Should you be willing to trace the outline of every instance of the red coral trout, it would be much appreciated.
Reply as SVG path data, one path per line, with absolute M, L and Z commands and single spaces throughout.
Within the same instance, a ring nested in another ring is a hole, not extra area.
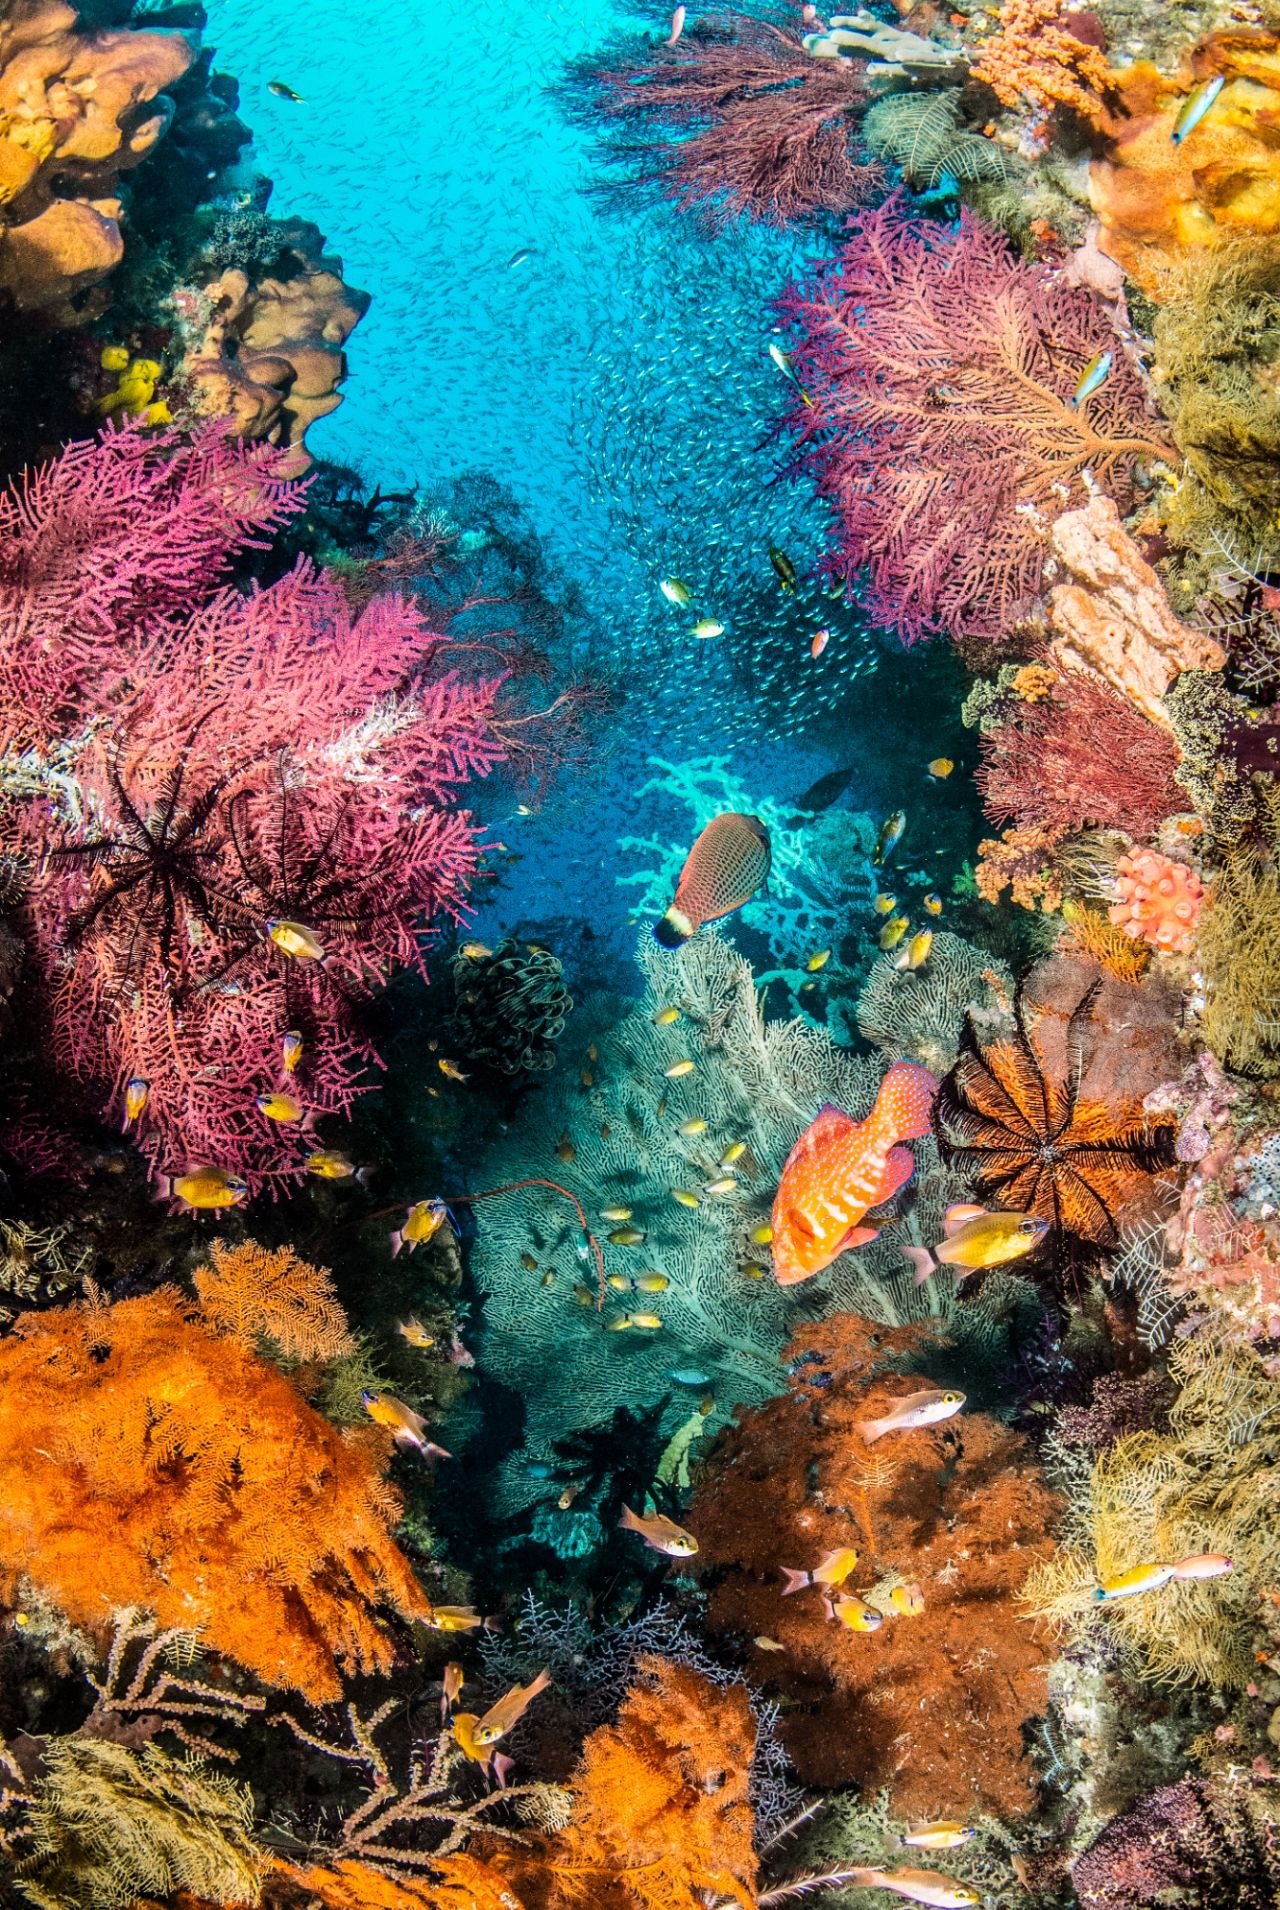
M 706 923 L 728 915 L 748 902 L 767 879 L 772 859 L 768 830 L 758 817 L 731 811 L 714 818 L 698 835 L 684 864 L 672 904 L 654 930 L 655 937 L 663 947 L 678 948 Z
M 861 1224 L 868 1211 L 886 1201 L 911 1178 L 915 1164 L 911 1152 L 899 1143 L 927 1135 L 938 1083 L 932 1073 L 912 1062 L 898 1062 L 885 1074 L 872 1111 L 861 1123 L 830 1104 L 824 1106 L 793 1147 L 783 1171 L 771 1215 L 773 1272 L 781 1286 L 806 1281 L 831 1264 L 842 1253 L 877 1238 L 878 1228 Z
M 787 1596 L 807 1586 L 818 1585 L 834 1590 L 841 1587 L 858 1562 L 858 1553 L 853 1547 L 841 1547 L 828 1552 L 810 1572 L 781 1567 L 786 1581 L 781 1595 Z
M 840 1881 L 866 1888 L 876 1888 L 886 1890 L 908 1901 L 937 1910 L 961 1910 L 981 1904 L 981 1896 L 975 1889 L 938 1873 L 914 1869 L 891 1872 L 873 1868 L 855 1868 L 841 1874 Z

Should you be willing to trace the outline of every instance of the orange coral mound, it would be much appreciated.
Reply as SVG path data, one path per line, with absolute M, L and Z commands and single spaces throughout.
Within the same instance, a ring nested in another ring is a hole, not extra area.
M 108 1306 L 80 1305 L 27 1315 L 0 1345 L 0 1589 L 11 1594 L 23 1574 L 49 1595 L 74 1622 L 93 1629 L 114 1609 L 136 1607 L 154 1612 L 161 1624 L 201 1631 L 210 1649 L 229 1654 L 268 1683 L 296 1688 L 318 1703 L 341 1696 L 338 1668 L 386 1670 L 393 1648 L 373 1609 L 383 1600 L 407 1616 L 425 1617 L 431 1609 L 388 1530 L 399 1503 L 380 1473 L 387 1444 L 381 1434 L 343 1435 L 309 1407 L 286 1379 L 235 1343 L 201 1329 L 175 1289 Z
M 708 1620 L 713 1631 L 774 1638 L 784 1652 L 753 1651 L 748 1674 L 787 1693 L 783 1740 L 805 1783 L 891 1788 L 895 1813 L 929 1818 L 1024 1811 L 1033 1801 L 1033 1774 L 1023 1752 L 1022 1723 L 1045 1706 L 1045 1653 L 1036 1633 L 1019 1615 L 1018 1593 L 1033 1561 L 1053 1551 L 1046 1533 L 1058 1508 L 1023 1439 L 984 1415 L 965 1413 L 941 1426 L 887 1436 L 870 1449 L 857 1434 L 856 1423 L 929 1382 L 878 1371 L 895 1352 L 928 1338 L 922 1329 L 881 1330 L 847 1313 L 801 1330 L 783 1357 L 795 1369 L 788 1394 L 742 1414 L 716 1450 L 687 1518 L 701 1545 L 697 1564 L 710 1581 Z M 874 1634 L 856 1634 L 827 1617 L 817 1587 L 783 1597 L 783 1568 L 811 1570 L 828 1550 L 855 1546 L 860 1560 L 846 1588 L 891 1614 Z M 925 1608 L 918 1616 L 897 1616 L 887 1594 L 892 1582 L 919 1584 Z
M 1188 954 L 1194 946 L 1194 933 L 1204 895 L 1203 885 L 1194 870 L 1150 848 L 1121 856 L 1116 866 L 1115 879 L 1117 900 L 1108 910 L 1110 921 L 1135 940 L 1141 938 L 1159 950 Z
M 251 1350 L 262 1336 L 271 1340 L 289 1359 L 329 1361 L 353 1353 L 357 1348 L 327 1270 L 309 1265 L 287 1246 L 271 1251 L 250 1240 L 233 1247 L 215 1241 L 211 1250 L 212 1265 L 198 1269 L 194 1277 L 205 1324 Z
M 431 1878 L 393 1879 L 357 1861 L 335 1861 L 332 1866 L 278 1864 L 266 1886 L 264 1902 L 275 1910 L 379 1910 L 523 1910 L 505 1879 L 488 1865 L 464 1852 L 433 1860 Z
M 504 1846 L 492 1854 L 513 1875 L 523 1902 L 533 1910 L 565 1910 L 588 1904 L 592 1910 L 676 1910 L 703 1901 L 752 1909 L 756 1868 L 749 1780 L 755 1735 L 747 1694 L 741 1687 L 720 1688 L 694 1669 L 650 1657 L 639 1662 L 640 1682 L 629 1691 L 615 1724 L 597 1729 L 588 1739 L 572 1783 L 575 1804 L 566 1830 L 531 1852 Z
M 971 76 L 988 84 L 1006 108 L 1015 109 L 1025 101 L 1046 112 L 1059 104 L 1069 107 L 1091 123 L 1098 124 L 1105 118 L 1105 96 L 1114 79 L 1101 48 L 1083 41 L 1060 21 L 1063 0 L 1005 0 L 1000 10 L 998 31 L 983 45 Z
M 1119 76 L 1123 106 L 1111 122 L 1109 151 L 1090 168 L 1090 199 L 1101 223 L 1100 246 L 1158 303 L 1167 270 L 1184 252 L 1247 233 L 1269 234 L 1280 230 L 1280 46 L 1275 35 L 1257 28 L 1213 33 L 1193 51 L 1185 70 L 1171 81 L 1144 63 Z M 1202 82 L 1220 74 L 1227 81 L 1207 116 L 1177 145 L 1171 135 L 1182 106 Z

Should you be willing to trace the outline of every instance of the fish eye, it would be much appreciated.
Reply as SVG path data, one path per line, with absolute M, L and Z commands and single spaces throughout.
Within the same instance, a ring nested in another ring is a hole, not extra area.
M 943 1403 L 949 1405 L 962 1403 L 964 1397 L 960 1393 L 953 1391 L 948 1391 L 943 1396 Z

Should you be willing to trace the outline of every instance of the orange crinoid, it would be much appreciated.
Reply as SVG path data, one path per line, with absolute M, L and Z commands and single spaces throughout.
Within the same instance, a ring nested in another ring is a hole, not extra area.
M 1149 1122 L 1139 1100 L 1120 1091 L 1106 1098 L 1080 1098 L 1088 1058 L 1092 1012 L 1101 984 L 1095 981 L 1081 996 L 1066 1025 L 1064 1052 L 1053 1062 L 1038 1043 L 1021 986 L 1015 1000 L 1013 1035 L 981 1047 L 971 1021 L 965 1029 L 957 1062 L 942 1084 L 935 1108 L 935 1125 L 943 1160 L 984 1199 L 996 1200 L 1003 1209 L 1037 1214 L 1062 1231 L 1104 1245 L 1118 1238 L 1118 1217 L 1150 1191 L 1153 1177 L 1174 1164 L 1174 1129 Z

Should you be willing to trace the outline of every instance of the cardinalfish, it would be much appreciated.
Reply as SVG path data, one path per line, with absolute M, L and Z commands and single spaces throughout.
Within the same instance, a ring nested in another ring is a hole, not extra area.
M 925 1609 L 925 1602 L 922 1589 L 917 1583 L 895 1585 L 889 1593 L 889 1602 L 900 1615 L 911 1617 L 922 1615 Z
M 158 1187 L 161 1198 L 175 1198 L 186 1206 L 199 1210 L 218 1210 L 240 1204 L 248 1195 L 248 1184 L 244 1179 L 218 1167 L 196 1167 L 179 1176 L 159 1176 Z
M 676 1080 L 681 1079 L 694 1072 L 696 1067 L 695 1062 L 688 1058 L 682 1058 L 664 1070 L 665 1078 Z
M 654 1026 L 665 1027 L 673 1025 L 680 1019 L 680 1009 L 673 1005 L 666 1005 L 657 1011 L 653 1017 Z
M 328 959 L 323 944 L 310 928 L 299 922 L 278 918 L 271 918 L 266 921 L 265 926 L 268 938 L 284 955 L 297 960 L 323 962 Z
M 976 1830 L 956 1820 L 938 1820 L 914 1826 L 900 1839 L 904 1845 L 931 1850 L 949 1850 L 963 1847 L 977 1835 Z
M 446 1458 L 451 1456 L 446 1450 L 425 1438 L 426 1421 L 403 1402 L 389 1394 L 365 1390 L 361 1395 L 362 1405 L 375 1423 L 392 1432 L 395 1444 L 418 1451 L 424 1458 L 437 1457 Z
M 719 1160 L 720 1167 L 726 1170 L 735 1167 L 747 1152 L 747 1143 L 743 1141 L 736 1141 L 726 1147 Z
M 443 1605 L 433 1607 L 430 1616 L 423 1621 L 429 1628 L 448 1633 L 466 1632 L 485 1626 L 486 1621 L 470 1606 Z
M 874 866 L 881 867 L 885 865 L 904 832 L 906 824 L 906 816 L 904 811 L 896 810 L 885 820 L 880 829 L 872 859 Z
M 619 1223 L 629 1221 L 633 1216 L 633 1211 L 629 1206 L 616 1205 L 600 1209 L 600 1217 L 611 1222 Z
M 1122 1574 L 1104 1581 L 1095 1590 L 1095 1600 L 1106 1602 L 1159 1589 L 1169 1582 L 1205 1579 L 1226 1574 L 1233 1569 L 1233 1561 L 1224 1554 L 1192 1554 L 1171 1563 L 1148 1563 L 1137 1566 Z
M 865 1442 L 871 1444 L 890 1433 L 910 1431 L 939 1423 L 953 1416 L 963 1408 L 967 1396 L 957 1390 L 932 1388 L 915 1392 L 896 1401 L 888 1413 L 878 1418 L 856 1422 L 856 1428 Z
M 704 1117 L 692 1117 L 679 1125 L 677 1132 L 682 1136 L 688 1138 L 696 1137 L 707 1131 L 709 1124 Z
M 828 1619 L 834 1619 L 852 1631 L 863 1633 L 872 1633 L 879 1630 L 885 1622 L 882 1614 L 852 1594 L 843 1594 L 835 1599 L 825 1598 L 824 1603 Z
M 285 1074 L 290 1077 L 295 1073 L 304 1052 L 304 1039 L 301 1031 L 289 1030 L 282 1036 L 282 1063 Z
M 692 1211 L 700 1207 L 701 1202 L 697 1193 L 692 1190 L 684 1188 L 672 1188 L 669 1190 L 671 1199 L 681 1206 Z
M 922 1285 L 942 1264 L 954 1268 L 958 1279 L 970 1272 L 988 1269 L 1009 1262 L 1035 1249 L 1048 1230 L 1049 1221 L 1030 1214 L 992 1212 L 970 1204 L 951 1205 L 943 1215 L 944 1239 L 933 1248 L 904 1246 L 900 1249 L 916 1268 L 915 1285 Z
M 795 371 L 789 354 L 775 342 L 771 342 L 768 348 L 768 353 L 775 366 L 793 385 L 805 405 L 812 408 L 812 399 L 804 389 Z
M 845 1252 L 876 1239 L 879 1228 L 862 1224 L 867 1213 L 890 1199 L 913 1175 L 915 1164 L 911 1151 L 900 1143 L 929 1134 L 931 1112 L 938 1085 L 934 1076 L 915 1062 L 896 1062 L 885 1075 L 870 1114 L 860 1122 L 828 1103 L 791 1148 L 771 1210 L 772 1267 L 779 1285 L 792 1285 L 813 1277 Z
M 676 608 L 687 608 L 692 600 L 692 593 L 689 586 L 679 578 L 672 576 L 660 580 L 659 589 L 668 603 Z
M 661 946 L 677 949 L 706 923 L 726 916 L 746 904 L 767 881 L 771 863 L 770 833 L 758 816 L 728 811 L 712 819 L 698 835 L 683 866 L 671 906 L 653 931 Z
M 978 1891 L 953 1879 L 932 1871 L 905 1869 L 891 1872 L 872 1867 L 856 1867 L 841 1873 L 841 1881 L 864 1888 L 884 1889 L 910 1902 L 924 1906 L 929 1910 L 969 1910 L 969 1906 L 979 1906 L 983 1899 Z
M 1108 350 L 1096 353 L 1086 366 L 1074 390 L 1071 401 L 1073 406 L 1080 406 L 1104 384 L 1111 371 L 1114 354 Z
M 946 779 L 953 773 L 955 766 L 954 762 L 950 759 L 941 756 L 933 759 L 926 765 L 927 773 L 932 779 L 940 781 Z
M 306 103 L 305 98 L 285 83 L 278 80 L 273 80 L 267 83 L 267 90 L 275 97 L 297 104 Z
M 783 592 L 794 593 L 798 579 L 794 565 L 786 553 L 776 546 L 770 546 L 769 551 L 770 562 L 778 578 Z
M 691 628 L 690 635 L 701 641 L 708 641 L 717 639 L 725 634 L 726 627 L 714 617 L 708 616 L 698 620 Z
M 444 1667 L 441 1680 L 441 1719 L 445 1720 L 460 1696 L 465 1680 L 464 1667 L 456 1661 L 449 1661 Z
M 529 1685 L 514 1687 L 482 1716 L 468 1713 L 456 1713 L 453 1722 L 453 1735 L 468 1758 L 485 1765 L 491 1760 L 493 1746 L 515 1726 L 530 1704 L 551 1682 L 549 1672 L 544 1669 Z
M 1225 84 L 1225 76 L 1219 74 L 1201 84 L 1188 98 L 1179 112 L 1171 132 L 1172 143 L 1177 147 L 1203 121 L 1215 103 Z
M 881 930 L 878 939 L 878 944 L 882 951 L 891 951 L 901 942 L 910 925 L 907 916 L 898 915 L 889 920 Z
M 898 957 L 894 965 L 896 969 L 904 971 L 915 971 L 922 967 L 929 957 L 933 946 L 934 932 L 927 928 L 919 931 L 914 935 Z
M 148 1104 L 150 1096 L 150 1081 L 136 1075 L 126 1082 L 124 1097 L 124 1117 L 122 1125 L 122 1132 L 127 1132 L 132 1124 L 142 1116 Z
M 830 960 L 832 951 L 829 947 L 815 952 L 807 958 L 804 965 L 807 972 L 815 973 L 823 969 Z
M 255 1104 L 267 1119 L 278 1124 L 289 1125 L 301 1122 L 305 1126 L 310 1124 L 308 1112 L 294 1095 L 278 1091 L 255 1096 Z
M 699 1550 L 698 1542 L 689 1532 L 664 1515 L 656 1513 L 641 1518 L 624 1503 L 619 1524 L 620 1529 L 635 1532 L 654 1550 L 673 1557 L 684 1558 L 696 1555 Z
M 876 896 L 874 903 L 874 910 L 877 915 L 886 916 L 892 913 L 896 905 L 896 898 L 893 894 L 881 893 Z
M 785 1582 L 781 1596 L 790 1595 L 809 1585 L 820 1585 L 831 1590 L 841 1587 L 858 1562 L 858 1553 L 853 1547 L 841 1547 L 829 1551 L 810 1572 L 782 1567 Z
M 491 956 L 493 952 L 489 946 L 479 941 L 468 941 L 462 945 L 460 952 L 465 959 L 472 960 L 484 959 Z
M 944 905 L 941 897 L 935 892 L 931 892 L 922 899 L 922 906 L 927 913 L 935 917 L 941 914 Z
M 337 1180 L 353 1177 L 359 1178 L 356 1168 L 349 1158 L 339 1152 L 331 1150 L 321 1150 L 309 1155 L 304 1165 L 307 1172 L 319 1178 Z
M 468 1076 L 458 1069 L 457 1064 L 450 1059 L 442 1057 L 438 1059 L 437 1065 L 440 1071 L 448 1080 L 462 1085 L 468 1080 Z
M 411 1346 L 419 1350 L 429 1350 L 434 1347 L 435 1341 L 414 1315 L 409 1320 L 397 1323 L 397 1332 Z
M 446 1204 L 438 1198 L 420 1200 L 411 1206 L 402 1225 L 389 1236 L 393 1258 L 406 1246 L 411 1253 L 419 1244 L 427 1244 L 432 1240 L 446 1221 L 452 1222 Z

